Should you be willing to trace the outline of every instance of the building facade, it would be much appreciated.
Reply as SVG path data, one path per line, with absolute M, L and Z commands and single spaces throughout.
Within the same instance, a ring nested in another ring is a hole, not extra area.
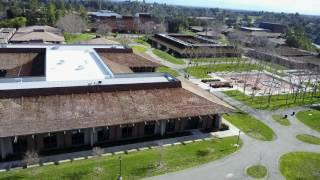
M 220 44 L 214 40 L 199 36 L 186 35 L 176 34 L 156 34 L 148 39 L 153 47 L 163 50 L 175 56 L 180 57 L 191 57 L 195 58 L 200 57 L 241 57 L 240 51 L 236 48 L 232 46 Z
M 180 81 L 168 74 L 150 72 L 136 73 L 119 73 L 107 64 L 100 52 L 116 51 L 112 46 L 57 46 L 49 45 L 33 46 L 14 45 L 0 49 L 0 70 L 8 72 L 16 68 L 21 68 L 26 64 L 31 64 L 24 72 L 23 76 L 19 73 L 6 74 L 0 78 L 0 152 L 2 161 L 21 157 L 28 151 L 35 151 L 41 155 L 85 149 L 89 149 L 95 146 L 107 147 L 112 145 L 149 139 L 180 135 L 194 129 L 207 130 L 211 131 L 221 129 L 221 113 L 231 112 L 231 109 L 203 98 L 182 88 Z M 20 60 L 9 65 L 6 59 L 20 56 Z M 40 65 L 34 61 L 40 61 L 45 65 Z M 46 55 L 39 59 L 41 52 Z M 43 69 L 42 73 L 36 73 L 39 69 Z M 30 53 L 34 56 L 25 56 Z M 118 53 L 127 51 L 123 49 Z M 124 48 L 119 46 L 115 49 Z M 113 61 L 118 61 L 115 57 Z

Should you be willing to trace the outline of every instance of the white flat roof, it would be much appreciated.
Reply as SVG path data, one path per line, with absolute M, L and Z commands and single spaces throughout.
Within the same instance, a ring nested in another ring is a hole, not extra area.
M 157 83 L 175 81 L 177 80 L 171 76 L 164 73 L 146 73 L 128 74 L 114 75 L 108 67 L 99 56 L 93 48 L 116 48 L 123 49 L 123 46 L 107 46 L 95 45 L 91 46 L 83 45 L 75 46 L 65 45 L 42 45 L 38 44 L 36 45 L 8 45 L 7 48 L 46 48 L 46 72 L 45 77 L 31 77 L 9 78 L 0 79 L 0 90 L 28 89 L 43 88 L 68 87 L 102 85 L 134 84 L 145 83 Z
M 134 75 L 136 74 L 131 74 L 127 75 L 127 77 L 116 78 L 104 79 L 90 80 L 68 81 L 50 81 L 52 82 L 44 81 L 30 81 L 28 82 L 18 81 L 24 79 L 22 78 L 16 78 L 14 79 L 10 82 L 1 82 L 0 85 L 0 90 L 26 89 L 46 88 L 63 87 L 89 86 L 98 85 L 111 85 L 128 84 L 151 83 L 158 83 L 165 82 L 176 81 L 175 79 L 162 73 L 141 73 L 143 74 Z
M 99 57 L 97 57 L 95 52 L 91 48 L 85 49 L 75 49 L 77 50 L 58 48 L 60 49 L 47 48 L 46 57 L 46 81 L 68 81 L 85 80 L 104 79 L 108 74 L 102 69 L 104 69 L 99 62 Z
M 269 31 L 269 30 L 261 28 L 253 27 L 246 27 L 242 26 L 241 29 L 249 30 L 254 31 Z

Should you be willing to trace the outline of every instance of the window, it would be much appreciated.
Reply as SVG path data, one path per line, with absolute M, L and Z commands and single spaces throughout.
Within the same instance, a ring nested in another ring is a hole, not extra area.
M 129 125 L 126 125 L 122 127 L 122 138 L 128 138 L 132 137 L 133 127 Z
M 84 143 L 84 133 L 82 132 L 73 132 L 72 137 L 72 145 L 83 145 Z
M 109 140 L 110 133 L 109 129 L 100 129 L 102 130 L 98 130 L 97 134 L 98 138 L 98 142 L 103 142 Z
M 175 121 L 173 120 L 168 120 L 166 124 L 166 132 L 173 132 L 175 129 Z
M 144 127 L 144 135 L 148 135 L 146 136 L 150 135 L 154 135 L 155 127 L 155 122 L 147 122 Z
M 7 70 L 0 70 L 0 77 L 5 77 L 7 73 Z
M 43 138 L 43 144 L 45 149 L 50 149 L 57 148 L 57 136 L 55 135 L 50 135 L 52 136 L 47 136 Z

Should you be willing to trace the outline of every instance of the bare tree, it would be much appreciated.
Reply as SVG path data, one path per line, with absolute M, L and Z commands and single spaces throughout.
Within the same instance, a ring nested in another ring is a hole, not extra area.
M 79 16 L 75 14 L 67 14 L 59 19 L 57 23 L 57 26 L 65 32 L 70 33 L 81 33 L 87 29 L 87 25 L 85 21 Z
M 163 144 L 164 143 L 160 142 L 158 143 L 157 143 L 159 147 L 158 149 L 159 155 L 159 157 L 157 165 L 158 168 L 162 168 L 164 166 L 163 162 L 165 150 L 163 146 Z
M 128 46 L 130 42 L 130 40 L 128 38 L 124 37 L 119 37 L 118 39 L 117 37 L 117 41 L 123 46 L 125 47 L 129 47 Z
M 92 151 L 93 156 L 97 157 L 101 157 L 101 156 L 104 152 L 105 151 L 101 148 L 99 147 L 94 147 Z
M 156 24 L 152 21 L 147 21 L 149 22 L 142 23 L 138 23 L 139 25 L 138 29 L 140 30 L 138 31 L 145 33 L 147 36 L 150 35 L 158 33 L 163 33 L 167 31 L 167 29 L 164 23 Z
M 112 29 L 108 24 L 104 23 L 99 23 L 98 28 L 97 26 L 97 31 L 95 31 L 99 34 L 104 35 L 109 35 L 110 32 L 111 34 L 112 30 Z
M 24 156 L 23 158 L 23 162 L 25 166 L 32 165 L 39 163 L 40 160 L 39 159 L 38 153 L 34 151 L 27 151 Z
M 97 162 L 97 166 L 95 168 L 95 170 L 94 168 L 96 174 L 100 174 L 103 170 L 103 167 L 102 169 L 100 162 L 101 164 L 101 157 L 104 152 L 104 150 L 102 148 L 98 147 L 94 147 L 92 151 L 92 153 L 95 158 Z

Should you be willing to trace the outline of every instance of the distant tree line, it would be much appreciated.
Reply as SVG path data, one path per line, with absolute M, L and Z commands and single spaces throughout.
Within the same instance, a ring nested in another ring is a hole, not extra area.
M 19 1 L 10 1 L 6 2 L 0 1 L 0 10 L 5 11 L 8 19 L 4 21 L 0 21 L 1 26 L 8 27 L 14 27 L 28 25 L 50 25 L 55 26 L 59 18 L 71 13 L 76 13 L 84 19 L 88 18 L 87 17 L 87 12 L 85 7 L 81 4 L 74 2 L 62 0 L 23 0 Z M 24 24 L 22 20 L 26 20 Z
M 298 27 L 302 27 L 304 36 L 307 39 L 311 39 L 312 42 L 320 43 L 320 17 L 301 15 L 297 13 L 293 14 L 280 13 L 247 11 L 225 10 L 217 8 L 205 8 L 178 6 L 156 3 L 147 3 L 144 1 L 121 1 L 99 0 L 20 0 L 18 1 L 0 1 L 0 17 L 2 12 L 6 12 L 8 18 L 11 19 L 18 17 L 25 17 L 27 25 L 41 24 L 55 25 L 59 19 L 67 14 L 75 13 L 87 21 L 87 11 L 95 11 L 105 9 L 113 11 L 123 15 L 133 15 L 139 12 L 147 12 L 151 14 L 156 23 L 164 23 L 168 25 L 168 31 L 174 33 L 187 28 L 191 25 L 206 26 L 213 26 L 211 21 L 200 19 L 196 19 L 193 17 L 214 17 L 216 23 L 221 23 L 226 24 L 229 26 L 237 27 L 241 24 L 244 24 L 248 26 L 256 26 L 263 21 L 280 23 L 286 25 L 290 28 Z M 17 25 L 16 21 L 6 21 L 4 24 L 12 27 Z M 292 38 L 292 34 L 289 34 L 290 42 L 294 39 L 298 39 L 303 42 L 308 40 L 301 40 L 302 38 Z M 299 43 L 303 45 L 307 43 Z M 301 46 L 306 48 L 306 45 Z
M 287 33 L 286 42 L 287 45 L 293 47 L 297 48 L 301 48 L 307 50 L 315 51 L 316 50 L 314 46 L 312 44 L 311 40 L 306 36 L 304 31 L 302 27 L 292 27 L 294 28 L 289 28 Z

